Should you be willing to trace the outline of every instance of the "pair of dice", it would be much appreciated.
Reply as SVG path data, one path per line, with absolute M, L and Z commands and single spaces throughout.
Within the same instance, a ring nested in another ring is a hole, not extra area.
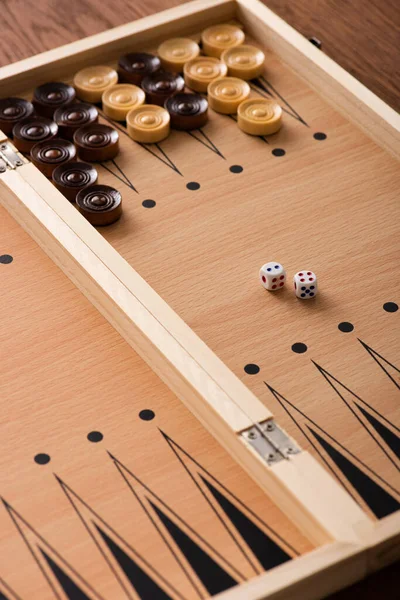
M 262 266 L 259 273 L 261 283 L 266 290 L 275 291 L 284 287 L 286 280 L 286 272 L 281 264 L 277 262 L 268 262 Z M 312 299 L 317 293 L 317 279 L 315 274 L 309 270 L 302 270 L 295 274 L 293 280 L 295 293 L 298 298 L 305 299 Z

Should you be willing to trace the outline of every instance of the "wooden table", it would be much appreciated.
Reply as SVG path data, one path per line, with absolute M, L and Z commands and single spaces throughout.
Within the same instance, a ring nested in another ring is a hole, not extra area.
M 289 0 L 267 0 L 266 4 L 307 37 L 315 36 L 322 41 L 322 49 L 337 62 L 395 109 L 400 109 L 400 88 L 399 63 L 396 51 L 398 45 L 397 32 L 400 26 L 396 0 L 388 0 L 384 3 L 371 0 L 366 8 L 362 0 L 355 0 L 351 3 L 325 0 L 301 1 L 294 3 Z M 32 55 L 164 9 L 181 4 L 183 0 L 115 0 L 111 3 L 99 2 L 92 0 L 61 0 L 57 3 L 50 0 L 4 0 L 0 30 L 0 66 Z M 396 586 L 398 564 L 393 566 L 350 588 L 331 597 L 331 600 L 346 600 L 357 596 L 365 600 L 383 597 L 387 600 L 398 598 Z

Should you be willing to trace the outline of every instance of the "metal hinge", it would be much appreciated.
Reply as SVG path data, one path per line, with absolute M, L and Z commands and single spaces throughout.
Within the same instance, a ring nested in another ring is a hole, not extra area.
M 258 454 L 270 465 L 289 458 L 293 455 L 301 452 L 300 448 L 296 445 L 278 425 L 271 419 L 254 425 L 240 433 L 241 437 L 255 449 Z
M 24 164 L 23 158 L 17 153 L 9 142 L 4 142 L 0 144 L 0 173 L 4 172 L 8 169 L 15 169 L 20 166 Z

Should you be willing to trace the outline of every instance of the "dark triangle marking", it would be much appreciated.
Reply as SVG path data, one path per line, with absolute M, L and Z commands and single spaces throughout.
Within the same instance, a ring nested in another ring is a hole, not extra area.
M 80 520 L 114 575 L 128 597 L 132 597 L 121 578 L 119 573 L 87 523 L 87 518 L 83 516 L 72 498 L 73 495 L 93 516 L 104 528 L 111 532 L 115 538 L 129 549 L 135 557 L 139 559 L 149 572 L 156 574 L 166 587 L 168 587 L 179 599 L 184 600 L 181 594 L 143 557 L 129 544 L 97 513 L 74 491 L 56 475 L 55 476 L 62 489 Z M 92 521 L 97 530 L 99 529 L 95 521 Z
M 130 139 L 134 144 L 138 144 L 146 150 L 156 158 L 162 162 L 167 166 L 180 175 L 183 176 L 177 167 L 173 162 L 168 156 L 158 143 L 154 144 L 145 144 L 133 141 L 129 135 L 126 129 L 116 122 L 110 119 L 101 111 L 97 108 L 101 116 L 113 126 Z M 154 151 L 150 149 L 150 146 L 155 146 L 164 157 L 164 159 L 157 155 Z
M 170 168 L 178 174 L 182 176 L 184 175 L 181 172 L 171 159 L 170 159 L 166 153 L 161 147 L 159 143 L 151 144 L 147 144 L 139 143 L 139 145 L 168 167 Z M 159 152 L 161 153 L 164 158 L 161 158 L 150 146 L 156 147 Z
M 211 546 L 210 543 L 190 526 L 190 524 L 185 521 L 168 505 L 147 486 L 131 471 L 113 455 L 108 451 L 109 456 L 113 460 L 115 465 L 131 491 L 138 500 L 155 527 L 160 534 L 164 541 L 168 544 L 167 540 L 163 534 L 161 529 L 158 525 L 156 520 L 152 517 L 151 513 L 140 500 L 137 493 L 131 484 L 126 474 L 127 474 L 136 482 L 152 497 L 158 502 L 179 522 L 184 525 L 194 538 L 198 538 L 203 544 L 223 562 L 224 562 L 229 566 L 231 570 L 237 574 L 240 579 L 245 580 L 244 576 L 217 551 L 217 549 Z M 181 567 L 185 570 L 179 559 L 178 561 Z M 174 555 L 177 558 L 171 547 L 169 546 L 171 551 Z M 185 572 L 193 584 L 193 582 L 186 571 Z M 149 502 L 149 498 L 147 496 L 145 501 Z
M 360 339 L 358 338 L 360 342 L 365 349 L 375 361 L 378 365 L 390 379 L 400 391 L 400 384 L 390 373 L 385 367 L 383 363 L 385 363 L 393 369 L 400 374 L 400 370 L 386 359 L 383 356 L 373 349 Z
M 222 158 L 225 159 L 224 155 L 220 151 L 202 129 L 191 131 L 185 132 L 194 139 L 213 152 Z M 197 133 L 201 137 L 196 136 Z
M 86 595 L 73 581 L 61 568 L 58 564 L 49 557 L 43 549 L 39 547 L 39 549 L 46 560 L 49 566 L 69 600 L 90 600 L 89 596 Z
M 314 421 L 275 390 L 268 384 L 264 382 L 284 410 L 300 430 L 321 459 L 327 467 L 357 503 L 358 502 L 357 498 L 352 494 L 351 488 L 347 489 L 331 465 L 326 459 L 323 453 L 318 448 L 310 436 L 290 412 L 285 404 L 289 405 L 293 411 L 299 413 L 304 419 L 322 432 L 326 438 L 330 439 L 334 443 L 361 465 L 365 470 L 370 472 L 375 478 L 379 480 L 392 490 L 396 494 L 400 493 L 377 473 L 356 456 Z
M 294 548 L 250 509 L 244 503 L 197 461 L 191 456 L 176 442 L 160 429 L 161 433 L 171 449 L 182 465 L 200 492 L 206 500 L 214 512 L 217 517 L 230 535 L 233 536 L 229 528 L 228 528 L 213 504 L 208 497 L 180 456 L 176 449 L 178 449 L 182 453 L 200 470 L 207 475 L 207 477 L 220 487 L 227 495 L 234 499 L 237 504 L 243 508 L 242 512 L 246 511 L 268 531 L 270 532 L 286 546 L 293 554 L 298 556 L 299 552 Z M 240 549 L 241 548 L 237 541 L 233 538 Z M 249 563 L 254 567 L 253 563 L 249 559 Z M 199 472 L 199 476 L 203 479 L 201 473 Z
M 307 123 L 291 105 L 285 99 L 273 86 L 263 75 L 260 78 L 252 80 L 251 87 L 261 95 L 265 97 L 266 94 L 271 97 L 278 98 L 286 107 L 282 107 L 283 111 L 307 127 L 310 127 Z
M 1 499 L 7 511 L 15 526 L 27 547 L 32 557 L 35 561 L 42 574 L 46 580 L 57 599 L 62 600 L 50 577 L 36 553 L 38 548 L 43 555 L 43 551 L 38 544 L 38 546 L 34 548 L 32 543 L 27 538 L 18 522 L 17 518 L 22 522 L 27 529 L 38 539 L 42 546 L 43 546 L 50 550 L 51 552 L 63 566 L 69 570 L 71 574 L 93 594 L 92 598 L 99 600 L 104 600 L 102 596 L 96 592 L 93 588 L 60 554 L 7 502 L 2 497 Z
M 267 144 L 269 144 L 268 139 L 264 136 L 254 136 L 261 140 Z M 237 116 L 235 115 L 229 115 L 227 116 L 233 120 L 233 121 L 237 123 Z
M 209 482 L 200 474 L 202 480 L 233 524 L 264 568 L 266 571 L 291 559 L 291 557 L 260 529 L 252 521 Z
M 138 193 L 138 191 L 124 172 L 121 168 L 114 160 L 109 161 L 112 163 L 119 173 L 119 174 L 113 171 L 110 167 L 105 164 L 107 163 L 101 163 L 101 166 L 105 169 L 111 174 L 128 187 L 137 193 Z
M 155 581 L 144 572 L 135 561 L 126 554 L 121 547 L 116 544 L 102 529 L 95 524 L 96 528 L 121 568 L 142 600 L 172 600 L 171 596 L 165 593 L 155 582 Z
M 328 383 L 347 407 L 370 437 L 371 437 L 398 471 L 400 467 L 388 452 L 385 447 L 375 435 L 370 430 L 362 420 L 350 403 L 333 383 L 332 380 L 338 384 L 355 398 L 365 404 L 366 404 L 361 398 L 322 367 L 314 361 L 312 361 L 318 370 L 323 376 Z
M 215 595 L 237 585 L 237 582 L 185 533 L 159 508 L 149 499 L 149 502 L 175 542 L 178 546 L 207 590 L 211 595 Z
M 365 409 L 357 403 L 356 404 L 359 409 L 375 430 L 381 437 L 398 458 L 400 458 L 400 437 L 387 428 L 384 424 L 379 421 Z
M 396 500 L 381 487 L 342 454 L 308 426 L 310 431 L 343 474 L 356 490 L 378 519 L 385 517 L 400 509 L 400 503 Z
M 202 594 L 197 582 L 192 575 L 175 550 L 168 537 L 164 532 L 145 503 L 141 498 L 129 481 L 124 469 L 133 476 L 125 467 L 123 468 L 121 464 L 109 453 L 109 454 L 113 461 L 115 466 L 128 487 L 155 528 L 184 573 L 201 599 Z M 142 484 L 145 489 L 150 492 L 148 488 Z M 137 478 L 134 479 L 138 481 Z
M 21 600 L 20 596 L 17 595 L 12 589 L 4 580 L 4 579 L 0 577 L 0 584 L 3 588 L 6 591 L 2 592 L 0 589 L 0 600 Z M 10 595 L 5 596 L 5 592 L 8 592 L 6 593 Z

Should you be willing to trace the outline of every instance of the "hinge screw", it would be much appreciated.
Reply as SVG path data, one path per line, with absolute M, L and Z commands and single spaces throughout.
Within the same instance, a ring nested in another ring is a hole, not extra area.
M 254 440 L 252 439 L 256 439 L 257 435 L 254 431 L 250 431 L 248 434 L 248 438 Z
M 7 145 L 6 144 L 2 144 L 1 146 L 1 150 L 7 150 Z
M 0 166 L 0 173 L 2 173 L 6 171 L 6 168 L 4 166 Z
M 18 166 L 22 166 L 23 164 L 23 162 L 19 159 L 15 161 L 15 165 Z
M 273 423 L 267 423 L 266 428 L 267 431 L 273 431 L 274 429 L 275 428 Z
M 288 446 L 287 451 L 288 454 L 292 454 L 294 451 L 295 450 L 291 447 L 289 447 Z

